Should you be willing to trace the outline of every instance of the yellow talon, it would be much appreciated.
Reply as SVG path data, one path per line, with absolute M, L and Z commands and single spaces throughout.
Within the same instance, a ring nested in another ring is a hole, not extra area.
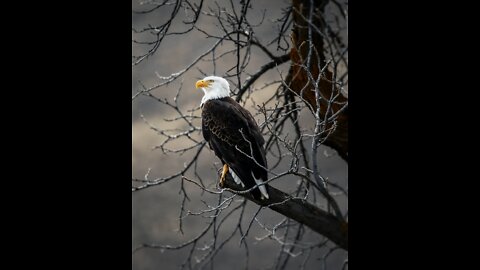
M 228 165 L 226 164 L 224 164 L 220 180 L 220 187 L 222 187 L 223 188 L 226 175 L 229 169 Z

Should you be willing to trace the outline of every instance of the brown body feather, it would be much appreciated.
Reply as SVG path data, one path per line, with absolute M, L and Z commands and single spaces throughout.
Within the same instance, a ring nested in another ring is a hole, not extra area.
M 250 112 L 242 107 L 229 96 L 224 98 L 208 100 L 204 104 L 202 110 L 202 131 L 205 139 L 218 157 L 233 170 L 242 181 L 248 189 L 256 185 L 255 181 L 252 174 L 258 179 L 265 181 L 269 178 L 266 169 L 267 163 L 263 146 L 265 142 L 259 128 Z M 260 192 L 257 188 L 252 191 L 253 196 L 260 198 Z M 268 194 L 268 188 L 266 184 L 265 186 Z

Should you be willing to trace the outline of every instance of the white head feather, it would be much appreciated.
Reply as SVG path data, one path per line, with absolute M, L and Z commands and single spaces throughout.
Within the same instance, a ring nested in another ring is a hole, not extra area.
M 213 99 L 217 99 L 226 97 L 230 96 L 230 90 L 228 81 L 223 78 L 216 76 L 208 76 L 203 79 L 196 82 L 196 87 L 201 88 L 204 92 L 204 97 L 202 98 L 201 105 L 203 105 L 207 101 Z

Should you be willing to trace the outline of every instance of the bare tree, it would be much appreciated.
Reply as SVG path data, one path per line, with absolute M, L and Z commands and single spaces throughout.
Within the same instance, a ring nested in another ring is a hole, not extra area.
M 133 45 L 137 54 L 132 56 L 132 66 L 134 70 L 154 58 L 169 39 L 181 40 L 190 34 L 202 37 L 202 46 L 209 46 L 184 66 L 168 74 L 155 70 L 150 71 L 156 82 L 150 85 L 138 81 L 139 88 L 133 88 L 132 103 L 142 98 L 154 100 L 162 110 L 173 112 L 176 116 L 163 119 L 164 126 L 160 126 L 141 115 L 146 125 L 158 135 L 159 144 L 154 148 L 172 159 L 182 157 L 185 162 L 173 173 L 156 172 L 160 177 L 151 177 L 152 169 L 147 170 L 142 177 L 132 176 L 132 193 L 139 197 L 142 191 L 153 187 L 161 188 L 168 183 L 175 182 L 179 184 L 178 231 L 183 235 L 186 217 L 204 225 L 196 234 L 175 244 L 160 242 L 156 239 L 136 246 L 133 251 L 134 256 L 146 249 L 168 250 L 173 252 L 188 250 L 186 255 L 179 264 L 180 268 L 213 268 L 218 255 L 232 239 L 239 238 L 238 252 L 246 259 L 242 267 L 257 269 L 250 259 L 251 242 L 271 241 L 279 252 L 270 259 L 270 268 L 286 269 L 296 261 L 298 267 L 307 268 L 316 257 L 325 269 L 327 258 L 337 250 L 344 250 L 336 269 L 348 269 L 348 186 L 343 182 L 323 176 L 320 146 L 328 146 L 327 156 L 338 155 L 343 162 L 348 162 L 348 84 L 347 1 L 295 0 L 281 4 L 286 6 L 281 9 L 278 1 L 271 1 L 281 12 L 278 18 L 266 17 L 267 11 L 256 7 L 254 1 L 158 0 L 140 2 L 141 10 L 134 10 L 134 16 L 148 16 L 153 23 L 132 28 Z M 218 186 L 218 174 L 200 171 L 205 159 L 219 170 L 218 162 L 202 138 L 199 99 L 195 106 L 188 102 L 184 82 L 188 77 L 192 81 L 212 74 L 229 79 L 234 98 L 252 112 L 259 121 L 266 143 L 269 177 L 268 183 L 272 186 L 269 200 L 258 201 L 228 176 L 224 188 Z M 281 220 L 272 225 L 258 217 L 269 209 L 275 211 Z M 268 38 L 257 34 L 259 28 L 268 26 L 272 30 Z M 254 227 L 264 232 L 263 236 L 250 237 Z M 199 201 L 192 201 L 192 191 L 201 196 Z M 311 234 L 319 236 L 313 242 Z

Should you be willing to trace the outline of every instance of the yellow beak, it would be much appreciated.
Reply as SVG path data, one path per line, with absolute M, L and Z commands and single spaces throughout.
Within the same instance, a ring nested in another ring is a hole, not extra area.
M 198 81 L 197 81 L 195 85 L 197 89 L 198 88 L 203 87 L 207 87 L 209 86 L 209 82 L 208 81 L 200 80 Z

